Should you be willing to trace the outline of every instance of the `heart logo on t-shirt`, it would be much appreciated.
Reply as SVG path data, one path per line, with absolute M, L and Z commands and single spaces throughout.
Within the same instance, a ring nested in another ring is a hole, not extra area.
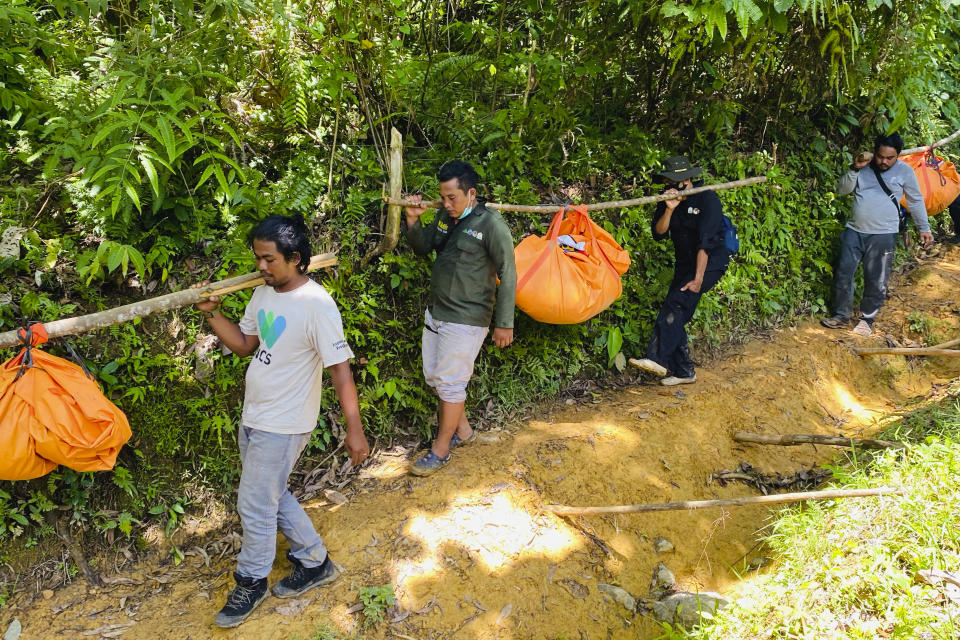
M 266 312 L 262 309 L 258 309 L 258 320 L 261 336 L 266 344 L 267 348 L 271 348 L 276 342 L 285 330 L 286 322 L 284 316 L 275 316 L 273 312 Z

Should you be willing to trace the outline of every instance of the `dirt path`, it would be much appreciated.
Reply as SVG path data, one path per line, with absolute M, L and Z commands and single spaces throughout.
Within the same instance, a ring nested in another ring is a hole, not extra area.
M 809 321 L 794 329 L 781 330 L 699 370 L 699 383 L 677 391 L 646 384 L 571 406 L 563 403 L 514 429 L 484 432 L 478 442 L 457 452 L 454 463 L 426 480 L 405 475 L 406 459 L 383 454 L 344 492 L 349 502 L 339 506 L 315 500 L 307 505 L 334 558 L 346 572 L 331 588 L 316 590 L 293 602 L 269 598 L 243 626 L 227 632 L 211 626 L 231 584 L 232 558 L 189 556 L 179 568 L 148 560 L 109 578 L 113 584 L 95 590 L 79 581 L 48 595 L 19 595 L 0 614 L 0 631 L 15 617 L 24 625 L 23 639 L 121 637 L 131 640 L 222 638 L 276 639 L 311 638 L 319 624 L 365 637 L 432 638 L 645 638 L 656 631 L 650 618 L 631 614 L 598 590 L 598 583 L 616 584 L 638 597 L 646 596 L 654 566 L 663 561 L 687 589 L 725 590 L 764 551 L 756 547 L 756 532 L 769 518 L 769 508 L 754 507 L 565 520 L 539 511 L 542 503 L 619 504 L 756 495 L 757 489 L 735 481 L 724 487 L 710 475 L 746 463 L 764 472 L 790 474 L 828 462 L 837 452 L 827 447 L 764 447 L 734 443 L 732 433 L 742 429 L 765 433 L 804 432 L 853 435 L 874 433 L 890 413 L 917 402 L 960 374 L 960 359 L 907 360 L 894 356 L 860 359 L 848 349 L 862 341 L 847 332 L 830 332 Z M 871 345 L 960 335 L 960 249 L 951 247 L 898 279 Z M 393 584 L 400 604 L 399 621 L 363 631 L 363 615 L 349 612 L 360 587 Z M 653 543 L 661 537 L 673 543 L 673 551 L 656 554 Z M 271 583 L 288 571 L 280 550 Z

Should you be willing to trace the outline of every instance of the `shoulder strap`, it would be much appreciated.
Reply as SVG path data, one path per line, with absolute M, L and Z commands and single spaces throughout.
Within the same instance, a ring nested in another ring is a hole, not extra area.
M 899 216 L 900 212 L 900 205 L 896 198 L 884 181 L 879 170 L 871 164 L 871 168 L 875 174 L 876 178 L 882 189 L 895 206 Z

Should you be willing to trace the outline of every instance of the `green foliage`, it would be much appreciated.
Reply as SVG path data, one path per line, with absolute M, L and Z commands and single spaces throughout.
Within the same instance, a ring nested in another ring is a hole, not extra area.
M 405 188 L 436 194 L 435 167 L 454 156 L 468 158 L 482 171 L 483 194 L 493 200 L 523 203 L 612 200 L 644 195 L 663 156 L 688 152 L 706 169 L 707 183 L 765 173 L 769 185 L 720 193 L 741 234 L 743 249 L 720 284 L 702 300 L 692 331 L 695 341 L 712 343 L 827 308 L 834 241 L 848 207 L 831 188 L 854 148 L 880 130 L 902 128 L 908 140 L 927 141 L 960 125 L 957 3 L 811 0 L 588 1 L 340 2 L 314 7 L 292 3 L 70 0 L 7 0 L 0 8 L 0 227 L 26 226 L 20 256 L 0 260 L 0 293 L 13 299 L 0 308 L 0 329 L 102 309 L 255 268 L 245 238 L 255 221 L 268 213 L 302 214 L 312 228 L 314 249 L 337 251 L 341 266 L 321 277 L 343 313 L 366 429 L 382 441 L 404 434 L 429 437 L 436 400 L 419 376 L 420 319 L 428 300 L 429 264 L 404 246 L 361 267 L 361 260 L 383 237 L 382 195 L 391 126 L 404 134 Z M 76 524 L 133 537 L 150 522 L 172 531 L 203 494 L 228 495 L 238 473 L 234 437 L 239 424 L 245 362 L 236 356 L 195 351 L 207 330 L 192 311 L 186 310 L 77 338 L 77 348 L 109 396 L 128 414 L 135 434 L 113 474 L 78 474 L 61 470 L 41 481 L 0 484 L 0 538 L 37 537 L 48 531 L 41 515 L 62 506 Z M 578 326 L 548 327 L 517 313 L 517 342 L 507 350 L 484 347 L 469 391 L 468 412 L 494 419 L 559 391 L 578 378 L 603 376 L 643 350 L 671 274 L 671 250 L 649 233 L 650 207 L 607 211 L 595 217 L 634 258 L 620 299 L 600 316 Z M 307 455 L 329 455 L 340 432 L 334 389 L 326 384 L 325 408 Z M 515 238 L 544 230 L 547 220 L 539 215 L 509 214 Z M 223 312 L 238 319 L 250 294 L 225 299 Z
M 960 629 L 941 590 L 915 577 L 926 571 L 951 571 L 960 559 L 960 535 L 956 526 L 960 514 L 960 447 L 960 403 L 954 395 L 887 428 L 881 437 L 910 443 L 905 452 L 890 450 L 866 456 L 862 451 L 834 469 L 834 483 L 843 488 L 903 487 L 904 496 L 808 504 L 783 510 L 774 521 L 767 541 L 776 555 L 777 570 L 744 581 L 731 606 L 719 613 L 716 620 L 691 633 L 669 630 L 661 637 L 737 640 L 741 638 L 875 638 L 893 633 L 896 638 L 954 638 Z
M 383 622 L 386 611 L 388 607 L 395 605 L 396 602 L 392 585 L 386 584 L 381 586 L 372 586 L 362 587 L 359 589 L 358 596 L 363 605 L 364 625 L 365 628 L 376 626 Z
M 310 636 L 308 640 L 354 640 L 356 636 L 344 633 L 337 630 L 324 623 L 320 623 L 317 627 L 314 633 Z M 291 640 L 304 640 L 303 636 L 297 634 L 291 637 Z

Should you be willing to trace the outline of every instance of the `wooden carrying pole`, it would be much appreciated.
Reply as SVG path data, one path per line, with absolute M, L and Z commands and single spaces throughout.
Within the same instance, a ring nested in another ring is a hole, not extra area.
M 930 151 L 935 148 L 940 147 L 956 139 L 960 134 L 960 128 L 952 134 L 944 138 L 929 145 L 902 150 L 899 155 L 903 156 L 924 151 Z
M 903 495 L 903 489 L 888 487 L 881 487 L 874 489 L 832 490 L 791 493 L 740 498 L 631 505 L 578 507 L 562 505 L 544 505 L 543 510 L 562 516 L 599 515 L 678 510 L 690 510 L 716 507 L 784 503 L 812 500 L 863 497 L 886 495 Z
M 856 447 L 867 449 L 904 448 L 903 443 L 875 439 L 805 434 L 766 435 L 740 431 L 733 436 L 734 441 L 768 445 L 791 446 L 805 444 Z
M 190 288 L 169 294 L 163 295 L 96 313 L 44 323 L 47 334 L 51 338 L 82 333 L 200 302 L 212 296 L 220 296 L 237 291 L 262 285 L 264 281 L 259 272 L 254 272 L 195 288 Z M 336 265 L 338 259 L 331 252 L 311 257 L 309 271 Z M 19 344 L 17 330 L 0 333 L 0 348 L 11 347 Z
M 635 199 L 605 202 L 586 205 L 587 210 L 592 211 L 615 208 L 632 207 L 671 199 L 676 196 L 664 194 L 660 194 Z M 682 191 L 682 196 L 688 196 L 707 191 L 718 191 L 767 182 L 767 176 L 757 176 L 750 178 L 724 183 L 702 186 Z M 555 213 L 562 205 L 520 205 L 504 203 L 486 203 L 488 207 L 501 211 Z M 407 206 L 411 204 L 405 200 L 384 195 L 383 200 L 390 205 Z M 440 208 L 441 201 L 422 202 L 421 206 L 428 208 Z

